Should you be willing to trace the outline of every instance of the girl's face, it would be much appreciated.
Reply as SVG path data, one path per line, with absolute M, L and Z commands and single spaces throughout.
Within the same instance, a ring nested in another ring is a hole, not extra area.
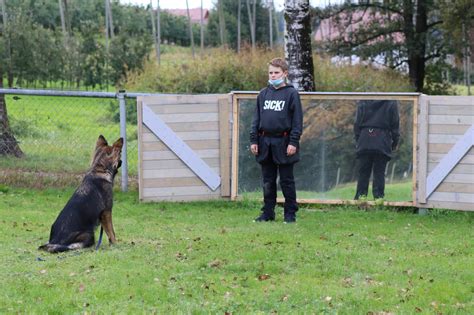
M 276 67 L 271 65 L 269 65 L 268 76 L 269 76 L 269 80 L 274 80 L 279 79 L 288 75 L 288 71 L 283 71 L 280 67 Z

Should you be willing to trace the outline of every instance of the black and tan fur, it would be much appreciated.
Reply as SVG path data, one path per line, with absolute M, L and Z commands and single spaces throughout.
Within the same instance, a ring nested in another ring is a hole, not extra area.
M 113 182 L 118 169 L 121 165 L 121 151 L 124 139 L 120 138 L 110 147 L 105 139 L 101 134 L 97 141 L 93 160 L 90 168 L 84 177 L 82 183 L 76 190 L 56 219 L 51 228 L 50 237 L 48 243 L 39 247 L 39 249 L 54 253 L 83 248 L 91 246 L 95 243 L 94 236 L 94 231 L 100 223 L 108 237 L 110 244 L 116 243 L 116 239 L 112 221 L 113 191 Z

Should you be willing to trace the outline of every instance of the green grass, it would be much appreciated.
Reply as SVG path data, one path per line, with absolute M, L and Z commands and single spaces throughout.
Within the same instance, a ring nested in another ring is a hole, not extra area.
M 351 200 L 354 198 L 357 184 L 356 182 L 342 185 L 325 192 L 297 191 L 297 197 L 300 199 L 333 200 Z M 385 190 L 386 195 L 384 199 L 387 201 L 412 201 L 412 184 L 411 180 L 406 182 L 402 182 L 386 183 Z M 244 192 L 240 194 L 242 198 L 251 199 L 262 199 L 262 190 L 252 192 Z M 371 186 L 369 186 L 369 193 L 368 200 L 373 200 Z M 278 198 L 284 198 L 280 190 L 278 190 Z
M 22 159 L 3 157 L 0 161 L 0 169 L 47 172 L 64 174 L 71 173 L 84 173 L 88 168 L 98 136 L 102 133 L 111 143 L 121 136 L 119 123 L 114 122 L 109 108 L 112 104 L 119 105 L 116 99 L 105 99 L 70 97 L 32 96 L 21 95 L 18 99 L 14 99 L 12 94 L 6 97 L 10 123 L 16 138 L 20 143 L 20 147 L 25 155 Z M 137 153 L 136 124 L 127 124 L 129 166 L 130 174 L 137 175 Z
M 260 204 L 251 201 L 235 202 L 224 201 L 191 203 L 138 203 L 136 193 L 115 193 L 114 222 L 119 244 L 110 248 L 106 242 L 97 253 L 91 249 L 54 255 L 36 251 L 37 246 L 47 241 L 51 224 L 70 196 L 73 190 L 28 190 L 3 187 L 0 194 L 0 269 L 0 313 L 54 314 L 89 313 L 109 314 L 114 313 L 237 313 L 300 313 L 361 314 L 389 312 L 395 314 L 474 314 L 474 308 L 474 255 L 472 246 L 474 217 L 472 213 L 436 211 L 424 216 L 380 208 L 364 211 L 351 207 L 332 207 L 326 210 L 300 209 L 297 225 L 283 225 L 280 210 L 275 223 L 252 223 Z

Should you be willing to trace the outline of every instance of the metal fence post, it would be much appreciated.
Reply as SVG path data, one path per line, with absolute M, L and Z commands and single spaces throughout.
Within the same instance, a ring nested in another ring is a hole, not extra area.
M 126 122 L 126 105 L 125 98 L 126 90 L 119 90 L 117 97 L 119 101 L 120 117 L 120 135 L 123 139 L 122 156 L 122 166 L 121 164 L 122 174 L 121 187 L 123 192 L 128 192 L 128 170 L 127 149 L 127 145 Z

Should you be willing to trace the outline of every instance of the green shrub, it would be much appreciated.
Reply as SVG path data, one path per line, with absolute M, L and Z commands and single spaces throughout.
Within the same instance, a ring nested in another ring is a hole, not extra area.
M 261 49 L 254 53 L 250 51 L 244 51 L 239 54 L 227 49 L 206 49 L 204 55 L 196 54 L 195 60 L 186 50 L 176 50 L 162 55 L 161 65 L 158 65 L 155 58 L 150 58 L 145 63 L 144 70 L 129 73 L 125 87 L 129 91 L 160 93 L 227 93 L 233 90 L 259 90 L 265 86 L 267 81 L 267 67 L 268 61 L 275 57 L 285 55 L 281 50 L 271 51 Z M 314 54 L 316 91 L 349 91 L 372 92 L 378 91 L 391 92 L 413 91 L 407 77 L 395 71 L 387 70 L 379 70 L 363 65 L 348 65 L 340 66 L 332 64 L 329 59 Z

